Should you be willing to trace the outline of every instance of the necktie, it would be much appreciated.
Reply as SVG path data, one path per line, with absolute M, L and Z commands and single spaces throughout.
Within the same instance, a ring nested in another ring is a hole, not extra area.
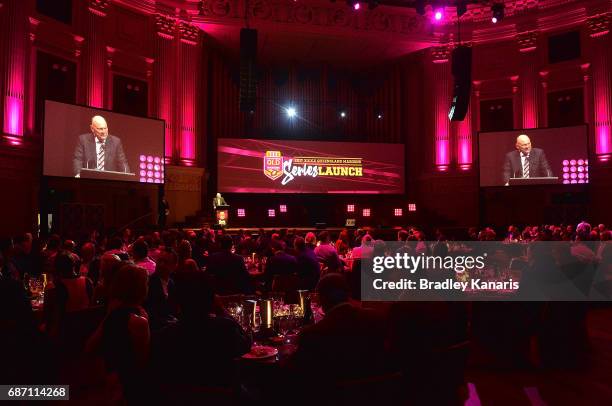
M 97 169 L 100 170 L 104 170 L 104 162 L 105 148 L 105 144 L 103 143 L 100 144 L 100 149 L 97 155 Z
M 529 178 L 529 169 L 530 171 L 529 164 L 529 155 L 524 155 L 523 174 L 523 178 Z

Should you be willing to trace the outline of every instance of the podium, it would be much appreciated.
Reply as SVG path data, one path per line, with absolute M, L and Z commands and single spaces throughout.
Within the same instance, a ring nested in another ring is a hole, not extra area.
M 559 184 L 559 177 L 531 177 L 529 178 L 509 178 L 509 185 L 512 186 L 532 185 L 553 184 Z
M 216 224 L 222 227 L 226 227 L 228 223 L 229 215 L 229 205 L 220 205 L 215 208 L 215 214 Z
M 80 172 L 80 178 L 89 179 L 119 180 L 126 181 L 138 181 L 137 177 L 135 173 L 131 173 L 111 171 L 107 171 L 95 169 L 82 168 Z

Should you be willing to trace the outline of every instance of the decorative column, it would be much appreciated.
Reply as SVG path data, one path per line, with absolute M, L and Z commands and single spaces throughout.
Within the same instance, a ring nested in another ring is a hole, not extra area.
M 463 121 L 458 123 L 457 144 L 457 154 L 459 169 L 465 171 L 471 169 L 473 161 L 472 158 L 472 106 L 470 105 Z
M 27 118 L 27 122 L 26 129 L 28 134 L 34 134 L 35 126 L 35 114 L 36 106 L 35 108 L 36 76 L 37 54 L 36 44 L 37 30 L 40 21 L 32 17 L 28 18 L 30 27 L 29 32 L 30 47 L 29 50 L 29 60 L 27 64 L 29 77 L 28 83 L 27 112 L 26 114 Z
M 6 26 L 1 28 L 3 32 L 0 36 L 0 41 L 5 41 L 4 50 L 6 59 L 4 65 L 6 70 L 5 75 L 3 102 L 3 132 L 10 135 L 23 136 L 24 132 L 26 77 L 26 64 L 28 44 L 28 22 L 26 8 L 26 2 L 18 1 L 10 1 L 3 4 Z
M 106 91 L 105 89 L 104 105 L 106 109 L 113 110 L 113 76 L 112 69 L 114 56 L 116 49 L 106 45 L 105 50 L 106 68 L 104 73 L 105 75 Z
M 85 46 L 82 64 L 81 65 L 81 75 L 84 79 L 84 91 L 80 98 L 81 102 L 90 106 L 100 108 L 104 107 L 104 92 L 105 70 L 106 55 L 105 54 L 104 31 L 107 26 L 106 18 L 110 0 L 89 0 L 87 18 L 84 26 L 85 32 Z
M 518 74 L 510 77 L 512 90 L 513 114 L 513 128 L 517 129 L 522 127 L 522 123 L 521 119 L 522 115 L 520 110 L 521 104 L 518 82 L 519 78 Z
M 612 109 L 610 67 L 610 27 L 611 13 L 604 13 L 587 18 L 587 24 L 592 42 L 592 66 L 593 84 L 595 151 L 598 156 L 598 161 L 609 161 L 612 156 Z
M 167 164 L 171 164 L 174 156 L 174 107 L 175 91 L 174 68 L 175 64 L 174 51 L 174 40 L 176 31 L 175 20 L 167 16 L 157 14 L 155 17 L 156 31 L 155 46 L 155 59 L 157 62 L 154 66 L 154 87 L 153 92 L 155 96 L 156 106 L 154 113 L 158 118 L 165 121 L 165 159 Z
M 481 89 L 482 81 L 477 80 L 472 82 L 473 86 L 473 97 L 471 103 L 471 108 L 474 114 L 474 131 L 479 132 L 481 128 L 480 119 L 480 101 Z
M 584 104 L 584 115 L 585 123 L 589 124 L 589 126 L 592 126 L 593 119 L 592 116 L 592 93 L 593 95 L 592 86 L 592 81 L 590 69 L 591 63 L 585 63 L 580 66 L 583 77 L 584 87 L 584 98 L 583 96 Z
M 516 38 L 521 56 L 520 93 L 522 108 L 522 128 L 536 128 L 540 125 L 538 114 L 539 99 L 538 78 L 537 67 L 538 61 L 536 52 L 538 35 L 537 31 L 528 31 L 517 34 Z
M 434 163 L 438 171 L 448 171 L 451 159 L 450 154 L 450 121 L 448 115 L 450 96 L 450 66 L 449 61 L 450 47 L 446 45 L 432 49 L 432 61 L 434 65 L 432 69 L 433 82 L 434 124 L 435 156 Z
M 200 47 L 200 32 L 197 27 L 185 22 L 181 22 L 178 27 L 180 36 L 179 49 L 179 67 L 178 71 L 179 77 L 177 84 L 177 95 L 176 100 L 178 103 L 177 109 L 180 128 L 179 135 L 177 140 L 180 162 L 187 166 L 193 166 L 196 162 L 196 133 L 197 97 L 196 97 L 198 86 Z

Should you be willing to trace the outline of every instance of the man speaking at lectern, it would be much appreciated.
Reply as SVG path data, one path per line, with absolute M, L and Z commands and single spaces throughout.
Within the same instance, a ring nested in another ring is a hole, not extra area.
M 217 193 L 215 197 L 214 199 L 213 197 L 213 210 L 216 210 L 217 207 L 222 206 L 226 206 L 227 204 L 223 197 L 222 197 L 220 193 Z
M 91 122 L 90 129 L 91 133 L 81 134 L 78 139 L 73 158 L 73 173 L 76 177 L 80 177 L 81 168 L 95 169 L 103 171 L 112 171 L 130 173 L 128 162 L 126 158 L 120 138 L 109 134 L 106 120 L 101 116 L 93 116 Z
M 553 177 L 552 171 L 543 150 L 538 148 L 532 148 L 531 141 L 527 135 L 521 133 L 516 140 L 516 151 L 508 152 L 505 157 L 503 172 L 504 185 L 509 186 L 509 178 L 523 178 L 546 177 Z

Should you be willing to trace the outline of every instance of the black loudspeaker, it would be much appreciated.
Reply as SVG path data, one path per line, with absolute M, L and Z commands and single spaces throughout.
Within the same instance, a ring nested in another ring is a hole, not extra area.
M 247 112 L 254 112 L 256 103 L 257 76 L 256 73 L 257 57 L 257 30 L 244 28 L 240 32 L 240 82 L 239 99 L 240 111 Z
M 454 81 L 453 99 L 451 105 L 449 113 L 449 119 L 453 121 L 461 121 L 465 118 L 469 105 L 471 89 L 471 76 L 472 54 L 472 48 L 465 46 L 459 46 L 452 51 L 452 73 Z

